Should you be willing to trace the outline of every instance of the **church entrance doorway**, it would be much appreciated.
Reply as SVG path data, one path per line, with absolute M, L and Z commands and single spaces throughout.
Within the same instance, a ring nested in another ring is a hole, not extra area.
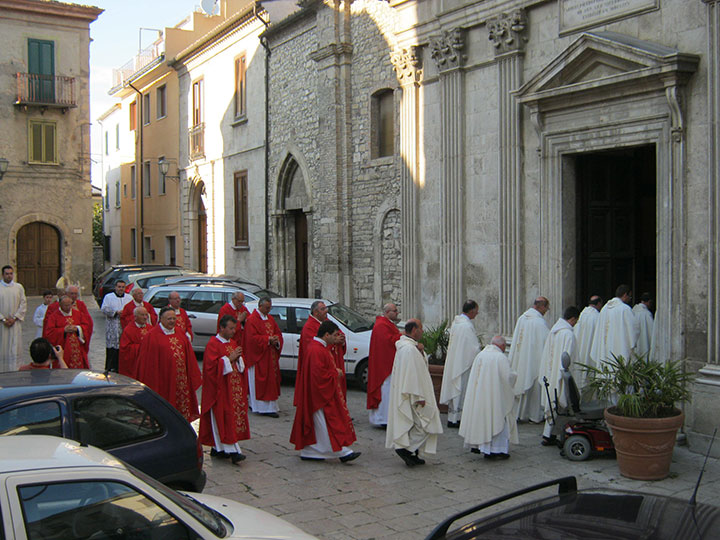
M 56 228 L 46 223 L 40 222 L 32 222 L 22 227 L 17 233 L 17 274 L 16 281 L 24 286 L 27 295 L 40 295 L 43 290 L 48 289 L 53 290 L 61 274 L 60 263 L 60 234 Z
M 295 248 L 296 270 L 296 293 L 298 297 L 309 298 L 308 281 L 308 242 L 307 219 L 303 211 L 291 211 L 294 216 Z
M 575 162 L 577 225 L 577 300 L 583 307 L 592 294 L 599 294 L 606 300 L 613 297 L 615 289 L 621 283 L 627 283 L 632 289 L 635 303 L 644 291 L 656 298 L 656 241 L 657 237 L 656 198 L 656 149 L 654 144 L 575 155 Z

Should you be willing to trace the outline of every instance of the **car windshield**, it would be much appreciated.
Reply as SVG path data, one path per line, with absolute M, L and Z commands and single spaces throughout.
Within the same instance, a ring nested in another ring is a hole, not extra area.
M 328 309 L 329 314 L 331 315 L 354 333 L 371 330 L 373 325 L 373 322 L 367 319 L 357 312 L 342 304 L 338 303 L 329 306 Z
M 270 298 L 279 298 L 282 296 L 275 292 L 266 289 L 258 288 L 253 291 L 253 287 L 247 287 L 247 290 L 259 298 L 267 297 Z
M 224 538 L 228 533 L 228 527 L 225 525 L 232 525 L 224 516 L 214 509 L 196 500 L 190 495 L 177 492 L 126 463 L 125 466 L 137 477 L 157 490 L 195 518 L 214 534 L 219 537 Z

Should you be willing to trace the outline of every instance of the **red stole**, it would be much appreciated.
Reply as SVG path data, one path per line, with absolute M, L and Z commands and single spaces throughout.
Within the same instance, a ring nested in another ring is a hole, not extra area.
M 192 325 L 187 313 L 183 308 L 179 308 L 179 312 L 176 319 L 176 325 L 175 327 L 176 331 L 180 330 L 183 334 L 187 333 L 191 337 L 188 339 L 192 342 L 194 335 L 192 329 Z
M 203 370 L 202 407 L 199 434 L 200 443 L 209 446 L 214 446 L 215 442 L 212 432 L 212 422 L 210 412 L 214 413 L 216 423 L 221 442 L 225 444 L 233 444 L 241 440 L 245 440 L 250 438 L 248 418 L 248 385 L 246 372 L 240 373 L 236 363 L 231 364 L 233 369 L 229 374 L 223 375 L 225 364 L 223 357 L 229 355 L 239 345 L 232 339 L 224 344 L 215 336 L 209 340 L 203 356 Z
M 367 402 L 367 409 L 377 409 L 381 401 L 381 387 L 386 378 L 391 374 L 396 351 L 395 343 L 400 337 L 400 332 L 394 323 L 384 316 L 377 316 L 371 335 L 369 352 L 368 369 Z
M 68 325 L 75 325 L 80 327 L 83 332 L 83 337 L 87 343 L 89 340 L 91 329 L 87 323 L 87 319 L 78 309 L 73 308 L 69 316 L 63 315 L 62 311 L 58 308 L 53 311 L 48 317 L 46 314 L 43 336 L 50 341 L 53 346 L 61 345 L 63 349 L 64 360 L 68 367 L 72 369 L 89 369 L 87 350 L 85 346 L 80 340 L 78 334 L 72 333 L 65 333 L 64 329 Z
M 84 335 L 85 343 L 82 345 L 86 353 L 89 351 L 90 341 L 94 326 L 94 322 L 89 312 L 85 303 L 78 299 L 73 306 L 73 308 L 79 311 L 83 318 L 83 324 L 89 329 L 86 333 L 84 327 Z M 48 318 L 53 313 L 59 311 L 59 301 L 55 301 L 48 305 L 43 323 L 43 336 L 44 334 Z M 81 323 L 74 323 L 79 325 Z
M 120 314 L 120 319 L 121 327 L 123 330 L 134 321 L 134 311 L 137 307 L 133 299 L 132 301 L 125 305 Z M 143 301 L 142 306 L 148 311 L 150 319 L 149 323 L 153 326 L 157 325 L 158 321 L 157 313 L 154 308 L 150 303 Z
M 269 315 L 266 321 L 261 318 L 260 313 L 256 310 L 247 318 L 244 332 L 243 357 L 248 368 L 255 367 L 255 398 L 264 401 L 274 401 L 280 396 L 280 390 L 281 376 L 279 366 L 280 351 L 282 350 L 283 340 L 282 334 L 273 316 Z M 268 338 L 273 335 L 278 336 L 279 340 L 279 348 L 269 344 Z
M 149 334 L 153 327 L 148 324 L 141 328 L 134 322 L 130 324 L 123 330 L 119 344 L 119 365 L 118 369 L 119 373 L 137 379 L 138 375 L 138 354 L 142 340 Z

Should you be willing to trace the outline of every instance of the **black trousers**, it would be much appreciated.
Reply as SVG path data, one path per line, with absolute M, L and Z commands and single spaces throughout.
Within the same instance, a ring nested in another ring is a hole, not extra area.
M 119 362 L 119 349 L 111 348 L 106 348 L 106 354 L 105 371 L 118 372 Z

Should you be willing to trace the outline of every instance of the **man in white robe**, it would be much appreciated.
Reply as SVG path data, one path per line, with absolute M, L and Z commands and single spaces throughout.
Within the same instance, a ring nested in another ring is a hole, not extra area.
M 405 333 L 396 343 L 396 353 L 392 372 L 386 441 L 386 447 L 395 449 L 396 453 L 401 457 L 408 467 L 425 464 L 425 460 L 419 457 L 419 452 L 435 454 L 437 445 L 437 436 L 442 433 L 442 424 L 436 402 L 431 378 L 429 373 L 427 356 L 417 347 L 423 332 L 422 323 L 417 319 L 410 319 L 405 326 Z
M 575 335 L 577 350 L 576 356 L 571 366 L 570 370 L 580 391 L 586 386 L 586 373 L 580 364 L 593 365 L 590 357 L 590 353 L 600 311 L 603 305 L 603 299 L 597 295 L 593 295 L 590 299 L 588 306 L 583 309 L 573 330 Z
M 547 298 L 540 296 L 534 302 L 533 306 L 518 318 L 513 335 L 509 356 L 510 365 L 512 370 L 517 373 L 514 389 L 516 397 L 516 418 L 521 421 L 541 422 L 544 418 L 542 409 L 540 388 L 537 384 L 540 365 L 541 355 L 549 330 L 543 316 L 549 310 L 549 302 Z
M 555 437 L 552 433 L 551 411 L 554 407 L 555 396 L 557 391 L 558 406 L 562 407 L 566 406 L 565 394 L 562 382 L 561 361 L 563 353 L 569 353 L 572 363 L 575 359 L 576 347 L 576 341 L 573 329 L 579 319 L 579 310 L 574 306 L 570 306 L 565 311 L 562 318 L 559 318 L 550 331 L 543 350 L 538 383 L 541 389 L 543 406 L 545 413 L 545 425 L 542 444 L 546 447 L 555 443 Z M 549 385 L 546 393 L 544 379 L 546 377 Z M 548 402 L 548 392 L 550 397 Z
M 478 304 L 472 300 L 467 300 L 463 306 L 463 312 L 455 317 L 449 332 L 449 341 L 441 388 L 440 403 L 448 405 L 448 419 L 447 424 L 448 428 L 459 428 L 467 382 L 474 359 L 480 349 L 479 343 L 472 320 L 477 316 L 479 309 Z
M 650 310 L 651 298 L 649 293 L 643 293 L 639 303 L 632 308 L 633 314 L 638 326 L 639 331 L 637 344 L 635 350 L 638 355 L 645 355 L 650 353 L 653 337 L 653 333 L 654 321 L 652 313 Z
M 628 286 L 623 284 L 618 286 L 615 297 L 608 301 L 602 309 L 599 316 L 590 356 L 593 365 L 600 367 L 602 363 L 612 359 L 612 356 L 622 356 L 628 360 L 637 343 L 639 329 L 631 308 L 628 304 L 632 298 L 631 292 Z
M 511 370 L 509 362 L 504 353 L 506 346 L 505 338 L 496 335 L 492 340 L 474 359 L 468 383 L 468 388 L 463 408 L 465 412 L 458 433 L 464 440 L 464 446 L 470 448 L 473 453 L 482 453 L 486 459 L 509 459 L 509 443 L 518 444 L 516 420 L 514 409 L 515 396 L 513 386 L 516 374 Z
M 25 317 L 27 306 L 24 287 L 14 281 L 14 271 L 11 266 L 7 265 L 2 268 L 2 279 L 0 283 L 0 372 L 13 371 L 17 369 L 22 346 L 22 323 Z
M 105 370 L 117 372 L 119 367 L 119 355 L 120 339 L 122 331 L 120 319 L 121 314 L 125 305 L 132 301 L 132 297 L 124 292 L 126 284 L 123 280 L 119 280 L 115 284 L 114 292 L 107 294 L 103 299 L 101 307 L 101 311 L 106 317 L 106 355 Z

